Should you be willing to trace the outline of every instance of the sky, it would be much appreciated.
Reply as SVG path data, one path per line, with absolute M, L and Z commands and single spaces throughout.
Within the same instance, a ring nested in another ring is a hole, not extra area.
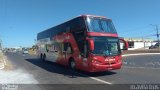
M 156 34 L 155 26 L 151 26 L 150 24 L 157 25 L 160 27 L 160 0 L 0 0 L 0 37 L 2 40 L 3 47 L 11 47 L 26 46 L 24 47 L 32 46 L 35 42 L 35 38 L 36 40 L 37 33 L 54 26 L 60 24 L 77 16 L 83 14 L 91 14 L 95 15 L 104 16 L 112 19 L 118 33 L 120 37 L 124 37 L 151 38 L 156 39 L 156 37 L 150 35 Z

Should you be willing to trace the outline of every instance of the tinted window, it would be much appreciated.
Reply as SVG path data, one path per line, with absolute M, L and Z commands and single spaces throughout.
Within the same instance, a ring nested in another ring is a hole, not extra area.
M 46 30 L 42 32 L 38 33 L 37 38 L 37 40 L 47 38 L 51 38 L 56 35 L 59 34 L 63 33 L 64 32 L 69 31 L 73 32 L 79 30 L 86 30 L 84 29 L 85 27 L 85 23 L 83 17 L 78 17 L 69 21 L 59 25 Z M 68 30 L 69 29 L 71 30 Z
M 67 51 L 68 53 L 72 53 L 72 48 L 70 43 L 64 43 L 64 46 L 63 51 Z
M 94 47 L 93 54 L 104 55 L 111 56 L 109 55 L 113 56 L 111 55 L 117 55 L 121 53 L 120 51 L 120 47 L 118 38 L 104 37 L 92 37 L 94 40 Z
M 130 41 L 128 42 L 129 48 L 134 48 L 134 42 L 133 41 Z
M 83 17 L 79 18 L 76 20 L 75 21 L 77 25 L 73 25 L 77 27 L 73 29 L 74 31 L 72 33 L 74 37 L 74 39 L 75 39 L 79 49 L 82 54 L 84 51 L 84 44 L 85 32 L 86 28 L 85 30 L 85 23 L 83 18 L 81 18 Z
M 87 18 L 87 21 L 90 33 L 91 32 L 103 32 L 116 34 L 117 33 L 115 28 L 111 20 L 107 19 L 95 18 Z
M 98 32 L 102 30 L 100 24 L 99 25 L 100 21 L 101 20 L 95 19 L 93 20 L 92 21 L 92 25 L 91 23 L 92 29 L 93 30 L 96 32 Z

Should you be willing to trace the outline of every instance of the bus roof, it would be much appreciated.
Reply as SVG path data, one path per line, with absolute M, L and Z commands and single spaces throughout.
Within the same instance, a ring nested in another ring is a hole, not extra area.
M 110 19 L 105 17 L 106 16 L 100 16 L 88 14 L 83 14 L 79 16 L 88 17 L 94 17 L 99 18 L 103 18 Z
M 68 20 L 60 24 L 53 26 L 55 27 L 67 22 L 79 17 L 92 17 L 103 18 L 110 19 L 105 17 L 106 16 L 100 16 L 88 14 L 83 14 L 81 15 L 80 15 L 71 19 Z M 42 30 L 41 32 L 43 32 Z M 51 28 L 52 28 L 52 27 L 51 26 Z M 48 30 L 48 29 L 47 28 L 47 30 Z
M 104 16 L 90 15 L 89 14 L 78 15 L 80 16 L 75 17 L 62 23 L 50 28 L 49 28 L 45 30 L 40 32 L 37 34 L 37 39 L 43 39 L 44 38 L 50 37 L 51 38 L 51 36 L 56 34 L 56 32 L 62 32 L 63 30 L 59 29 L 59 27 L 64 26 L 65 23 L 68 23 L 68 22 L 73 20 L 77 18 L 80 18 L 80 17 L 96 17 L 96 18 L 105 18 L 105 19 L 108 19 L 105 17 Z M 53 28 L 57 28 L 57 30 L 53 30 Z M 59 30 L 58 29 L 59 29 Z

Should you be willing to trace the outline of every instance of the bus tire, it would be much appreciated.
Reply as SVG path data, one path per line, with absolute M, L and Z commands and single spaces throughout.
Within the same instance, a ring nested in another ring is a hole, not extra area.
M 40 59 L 41 61 L 43 58 L 43 54 L 41 52 Z
M 44 63 L 46 60 L 46 54 L 44 54 L 42 60 Z
M 70 69 L 75 70 L 76 69 L 76 65 L 74 59 L 72 59 L 69 61 L 69 65 Z

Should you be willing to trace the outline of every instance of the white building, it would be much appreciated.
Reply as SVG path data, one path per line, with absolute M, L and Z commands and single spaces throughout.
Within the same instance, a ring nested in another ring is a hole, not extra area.
M 123 39 L 127 41 L 129 46 L 128 50 L 142 49 L 148 49 L 149 47 L 149 46 L 157 44 L 156 43 L 156 41 L 155 43 L 153 39 L 149 39 L 137 38 L 125 38 Z

